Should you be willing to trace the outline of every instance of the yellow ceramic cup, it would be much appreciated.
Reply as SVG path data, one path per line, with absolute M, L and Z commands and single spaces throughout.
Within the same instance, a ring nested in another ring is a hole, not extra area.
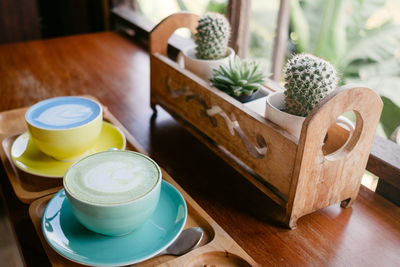
M 25 119 L 32 139 L 36 146 L 43 152 L 59 160 L 73 160 L 82 157 L 94 144 L 101 131 L 103 119 L 103 113 L 102 106 L 97 102 L 88 98 L 70 96 L 72 97 L 56 97 L 39 102 L 28 109 L 25 115 Z

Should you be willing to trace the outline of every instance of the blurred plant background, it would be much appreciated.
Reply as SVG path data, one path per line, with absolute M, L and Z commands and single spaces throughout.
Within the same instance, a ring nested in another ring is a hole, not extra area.
M 387 138 L 391 135 L 400 124 L 400 0 L 290 0 L 290 25 L 287 58 L 296 53 L 308 52 L 326 59 L 336 66 L 341 76 L 341 84 L 350 83 L 358 83 L 374 89 L 382 98 L 384 105 L 381 121 L 377 134 Z M 280 0 L 251 0 L 251 7 L 249 57 L 260 62 L 266 71 L 270 73 L 271 67 L 273 46 Z M 210 11 L 226 14 L 228 0 L 137 0 L 139 11 L 144 14 L 155 23 L 167 16 L 178 11 L 189 11 L 200 14 Z M 189 37 L 189 32 L 181 31 L 180 34 Z
M 384 106 L 377 134 L 387 138 L 391 135 L 400 124 L 400 1 L 396 0 L 290 0 L 291 13 L 289 53 L 308 52 L 326 59 L 336 66 L 341 75 L 341 84 L 358 83 L 374 89 L 382 98 Z
M 280 1 L 278 0 L 251 0 L 250 32 L 249 57 L 258 61 L 263 68 L 269 73 L 271 69 L 273 48 Z M 200 15 L 210 11 L 226 14 L 228 4 L 228 0 L 147 0 L 137 0 L 139 11 L 148 17 L 152 22 L 157 23 L 167 16 L 179 11 L 189 11 Z M 178 30 L 178 34 L 185 37 L 190 37 L 189 31 L 182 30 Z
M 228 6 L 228 0 L 195 0 L 197 1 L 189 0 L 137 0 L 139 12 L 145 15 L 152 21 L 156 23 L 160 22 L 163 18 L 176 12 L 183 11 L 189 11 L 199 15 L 201 15 L 208 11 L 221 13 L 226 15 L 227 4 Z

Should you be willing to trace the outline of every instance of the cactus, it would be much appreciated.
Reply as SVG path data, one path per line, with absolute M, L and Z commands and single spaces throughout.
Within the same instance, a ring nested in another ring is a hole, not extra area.
M 235 56 L 235 58 L 229 62 L 229 66 L 220 65 L 219 68 L 213 69 L 214 74 L 210 80 L 213 86 L 221 90 L 234 97 L 247 96 L 251 95 L 261 87 L 264 82 L 265 76 L 264 72 L 258 64 L 253 61 L 245 60 L 241 61 L 239 57 Z
M 194 38 L 197 45 L 196 52 L 196 57 L 199 59 L 213 60 L 222 58 L 226 56 L 228 49 L 228 43 L 230 35 L 230 27 L 229 23 L 226 18 L 222 15 L 217 13 L 213 13 L 209 12 L 199 19 L 197 28 L 197 32 Z
M 299 116 L 307 116 L 312 109 L 326 96 L 336 88 L 338 82 L 337 73 L 334 67 L 328 62 L 311 54 L 298 54 L 288 61 L 284 71 L 285 73 L 285 111 L 288 113 Z

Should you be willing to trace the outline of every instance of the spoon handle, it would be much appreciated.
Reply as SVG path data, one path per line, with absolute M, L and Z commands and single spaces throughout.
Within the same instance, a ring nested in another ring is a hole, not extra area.
M 196 247 L 200 242 L 202 238 L 204 233 L 202 228 L 198 227 L 193 227 L 191 228 L 185 229 L 185 230 L 181 232 L 177 239 L 167 248 L 158 254 L 157 256 L 168 254 L 171 255 L 179 256 L 184 254 L 190 251 Z

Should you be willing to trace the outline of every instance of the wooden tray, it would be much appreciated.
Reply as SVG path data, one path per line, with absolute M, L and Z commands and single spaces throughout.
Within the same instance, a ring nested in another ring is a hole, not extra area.
M 253 266 L 257 265 L 231 237 L 219 226 L 215 222 L 185 191 L 163 170 L 163 178 L 177 188 L 182 194 L 186 200 L 188 211 L 188 215 L 185 229 L 190 227 L 199 226 L 204 230 L 204 235 L 202 240 L 198 247 L 192 251 L 182 256 L 178 257 L 169 255 L 165 255 L 153 258 L 139 264 L 139 266 L 154 266 L 158 265 L 165 266 Z M 53 195 L 50 195 L 36 200 L 30 205 L 29 210 L 30 217 L 39 236 L 45 251 L 50 261 L 53 266 L 83 266 L 72 262 L 56 253 L 49 245 L 46 241 L 42 233 L 41 226 L 41 221 L 44 210 L 47 204 Z
M 25 113 L 28 108 L 21 108 L 0 113 L 0 139 L 1 145 L 0 152 L 0 156 L 10 182 L 15 193 L 19 200 L 25 204 L 29 204 L 36 199 L 59 191 L 62 187 L 62 179 L 56 178 L 48 178 L 30 174 L 22 171 L 15 166 L 11 158 L 11 147 L 15 139 L 21 134 L 27 131 L 27 127 L 24 119 Z M 118 127 L 125 135 L 127 137 L 127 149 L 131 149 L 134 147 L 139 147 L 137 141 L 130 137 L 128 138 L 129 133 L 127 131 L 115 117 L 111 114 L 107 108 L 103 106 L 104 114 L 103 113 L 104 120 L 109 122 Z M 130 147 L 128 147 L 129 142 Z
M 24 203 L 31 204 L 29 208 L 29 214 L 52 266 L 81 266 L 72 262 L 61 256 L 52 249 L 44 239 L 41 229 L 41 220 L 45 207 L 52 196 L 62 188 L 62 179 L 52 178 L 46 178 L 25 173 L 16 168 L 11 160 L 10 153 L 11 146 L 16 137 L 27 130 L 24 118 L 27 108 L 23 108 L 0 113 L 0 139 L 2 146 L 0 150 L 0 155 L 11 184 L 18 198 Z M 188 216 L 185 228 L 196 226 L 201 227 L 204 231 L 204 236 L 199 246 L 191 252 L 179 257 L 168 255 L 156 257 L 139 264 L 141 266 L 153 266 L 157 265 L 168 266 L 253 266 L 257 265 L 255 261 L 187 194 L 162 168 L 163 179 L 167 181 L 177 188 L 182 194 L 187 204 L 188 212 Z M 135 139 L 109 111 L 106 107 L 103 107 L 104 111 L 104 119 L 116 126 L 125 134 L 127 143 L 125 149 L 136 151 L 144 154 L 148 154 Z

